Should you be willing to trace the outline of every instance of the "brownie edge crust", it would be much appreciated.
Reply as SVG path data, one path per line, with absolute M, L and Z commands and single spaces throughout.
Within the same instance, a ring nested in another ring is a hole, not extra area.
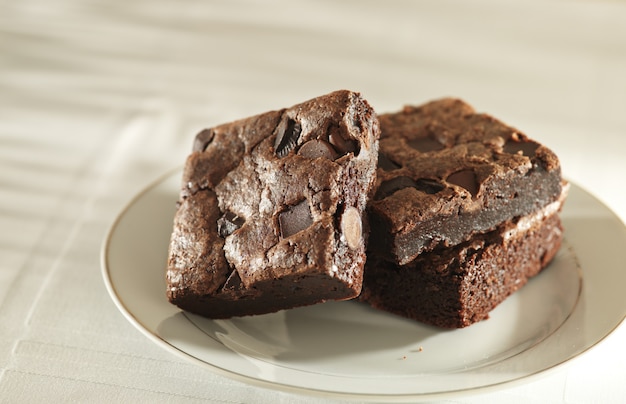
M 184 168 L 182 186 L 171 239 L 166 277 L 168 300 L 182 309 L 211 318 L 225 318 L 264 313 L 331 300 L 352 299 L 360 294 L 365 258 L 366 225 L 363 221 L 363 213 L 375 179 L 378 148 L 379 126 L 376 114 L 360 94 L 343 90 L 313 99 L 286 109 L 272 111 L 205 130 L 198 134 Z

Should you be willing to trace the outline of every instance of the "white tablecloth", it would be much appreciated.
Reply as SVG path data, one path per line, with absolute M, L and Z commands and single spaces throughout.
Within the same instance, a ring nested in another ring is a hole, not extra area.
M 250 1 L 96 0 L 1 0 L 0 5 L 0 402 L 213 402 L 308 403 L 323 400 L 255 387 L 221 377 L 160 349 L 136 330 L 118 311 L 106 291 L 100 271 L 99 253 L 106 231 L 127 201 L 150 181 L 183 162 L 198 129 L 248 115 L 286 106 L 342 87 L 362 92 L 378 111 L 392 111 L 409 102 L 414 104 L 449 95 L 457 96 L 519 128 L 554 149 L 561 158 L 565 176 L 593 193 L 626 220 L 626 4 L 622 2 L 435 1 L 259 2 Z M 622 325 L 606 340 L 566 366 L 526 384 L 486 394 L 450 399 L 451 403 L 493 402 L 600 403 L 626 402 L 626 328 Z

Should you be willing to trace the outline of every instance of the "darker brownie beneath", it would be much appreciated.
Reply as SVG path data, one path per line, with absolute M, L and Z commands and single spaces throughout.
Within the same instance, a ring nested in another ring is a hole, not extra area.
M 289 108 L 262 114 L 202 131 L 196 137 L 192 154 L 188 157 L 183 174 L 183 185 L 170 245 L 167 275 L 167 295 L 169 300 L 183 309 L 212 318 L 222 318 L 272 312 L 288 308 L 322 302 L 329 299 L 339 300 L 352 298 L 360 294 L 365 257 L 365 238 L 362 217 L 375 178 L 379 131 L 378 121 L 373 110 L 358 93 L 338 91 Z
M 400 266 L 376 258 L 368 259 L 361 299 L 373 307 L 435 326 L 447 328 L 461 328 L 487 318 L 491 310 L 527 283 L 530 278 L 538 274 L 552 259 L 560 247 L 562 239 L 562 229 L 558 214 L 561 202 L 556 202 L 542 212 L 530 215 L 516 223 L 509 222 L 488 233 L 476 236 L 471 240 L 452 247 L 440 249 L 424 253 L 408 265 Z

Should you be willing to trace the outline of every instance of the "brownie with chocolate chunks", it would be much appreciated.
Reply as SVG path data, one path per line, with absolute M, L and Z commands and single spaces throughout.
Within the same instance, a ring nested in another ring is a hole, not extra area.
M 562 230 L 558 214 L 567 194 L 567 183 L 562 180 L 559 160 L 552 151 L 513 128 L 488 115 L 476 113 L 473 108 L 461 100 L 446 98 L 415 107 L 409 106 L 399 112 L 379 116 L 381 133 L 376 191 L 369 205 L 371 232 L 361 300 L 376 308 L 440 327 L 452 328 L 465 327 L 488 317 L 490 311 L 548 265 L 562 243 Z
M 559 160 L 552 151 L 513 128 L 486 114 L 476 113 L 472 107 L 459 99 L 445 98 L 416 107 L 408 106 L 399 112 L 380 115 L 381 135 L 376 192 L 369 206 L 371 229 L 371 251 L 398 265 L 408 264 L 421 253 L 471 240 L 474 235 L 489 232 L 505 221 L 532 213 L 555 201 L 561 194 L 562 184 Z
M 325 95 L 288 108 L 269 112 L 202 131 L 195 138 L 193 149 L 184 166 L 182 187 L 171 238 L 166 278 L 168 299 L 182 309 L 211 318 L 225 318 L 264 313 L 331 300 L 342 300 L 357 297 L 361 291 L 365 251 L 364 210 L 375 179 L 378 147 L 379 126 L 376 114 L 360 94 L 344 90 Z

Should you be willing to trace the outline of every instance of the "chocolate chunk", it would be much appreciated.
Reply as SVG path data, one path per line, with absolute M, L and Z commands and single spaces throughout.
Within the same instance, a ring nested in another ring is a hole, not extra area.
M 286 123 L 282 123 L 279 126 L 275 142 L 275 152 L 278 157 L 283 157 L 296 147 L 302 129 L 300 123 L 299 123 L 292 119 L 288 119 Z
M 399 190 L 410 187 L 418 187 L 415 181 L 409 177 L 405 176 L 400 176 L 394 178 L 387 181 L 382 182 L 377 191 L 374 198 L 376 200 L 380 200 L 385 198 L 391 195 Z
M 244 219 L 240 217 L 229 211 L 228 211 L 217 220 L 218 234 L 222 237 L 227 237 L 242 226 L 244 222 Z
M 350 249 L 354 250 L 358 249 L 361 244 L 362 230 L 362 223 L 361 216 L 358 210 L 353 207 L 348 207 L 341 216 L 341 223 L 340 223 L 342 235 L 345 239 L 347 244 Z
M 391 171 L 400 168 L 400 166 L 389 159 L 388 157 L 381 153 L 379 153 L 378 158 L 378 167 L 384 170 L 385 171 Z
M 214 132 L 209 129 L 205 129 L 198 133 L 195 138 L 193 144 L 192 151 L 204 151 L 211 142 L 214 136 Z
M 517 141 L 512 138 L 507 141 L 503 148 L 504 152 L 512 154 L 521 154 L 528 157 L 533 157 L 537 148 L 539 147 L 539 144 L 533 141 Z
M 425 178 L 421 178 L 416 181 L 415 187 L 419 190 L 428 194 L 435 194 L 439 192 L 445 188 L 444 185 L 434 180 Z
M 353 153 L 357 154 L 358 146 L 358 142 L 355 140 L 347 138 L 341 134 L 338 130 L 330 131 L 329 137 L 329 141 L 341 155 L 349 153 Z
M 452 174 L 447 177 L 446 181 L 450 183 L 461 187 L 465 189 L 471 193 L 472 197 L 476 197 L 479 189 L 479 185 L 477 181 L 476 176 L 474 171 L 470 169 L 463 169 Z
M 313 223 L 312 217 L 310 211 L 308 200 L 303 200 L 303 201 L 290 207 L 285 211 L 279 214 L 279 222 L 281 237 L 286 238 L 307 228 Z
M 298 151 L 298 155 L 312 159 L 322 157 L 330 160 L 334 160 L 339 156 L 335 150 L 331 145 L 331 144 L 325 141 L 317 139 L 313 139 L 303 144 Z
M 434 151 L 442 150 L 445 146 L 438 141 L 430 137 L 420 137 L 415 139 L 410 140 L 408 143 L 411 147 L 419 151 L 424 153 Z

